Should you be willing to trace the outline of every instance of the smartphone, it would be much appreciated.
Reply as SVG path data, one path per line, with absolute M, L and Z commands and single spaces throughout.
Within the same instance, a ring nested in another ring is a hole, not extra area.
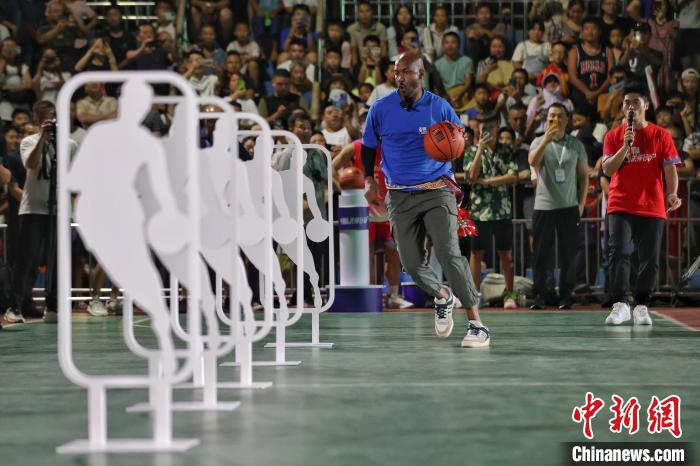
M 370 54 L 374 57 L 379 57 L 381 51 L 380 47 L 374 46 L 369 49 Z
M 636 31 L 633 33 L 633 37 L 636 42 L 641 42 L 641 33 L 640 31 Z

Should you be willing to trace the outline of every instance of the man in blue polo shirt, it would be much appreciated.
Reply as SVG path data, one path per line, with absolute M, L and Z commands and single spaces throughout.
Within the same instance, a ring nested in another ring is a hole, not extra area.
M 468 323 L 467 334 L 460 344 L 464 347 L 482 347 L 490 345 L 490 331 L 482 323 L 478 312 L 477 295 L 467 261 L 460 253 L 457 231 L 457 209 L 455 197 L 443 177 L 452 177 L 451 164 L 435 161 L 426 154 L 423 144 L 423 136 L 432 125 L 445 120 L 460 124 L 458 117 L 447 101 L 421 87 L 425 72 L 419 50 L 410 50 L 399 56 L 395 63 L 396 91 L 374 102 L 368 113 L 362 140 L 362 160 L 365 174 L 372 174 L 377 146 L 381 145 L 382 151 L 381 167 L 385 175 L 388 191 L 386 202 L 394 237 L 397 243 L 402 264 L 420 287 L 435 299 L 435 330 L 437 335 L 446 338 L 451 334 L 453 327 L 452 312 L 456 301 L 451 289 L 443 286 L 441 280 L 426 262 L 425 237 L 430 235 L 438 259 L 455 294 L 467 308 Z M 374 177 L 365 177 L 366 197 L 370 204 L 378 204 L 377 184 Z

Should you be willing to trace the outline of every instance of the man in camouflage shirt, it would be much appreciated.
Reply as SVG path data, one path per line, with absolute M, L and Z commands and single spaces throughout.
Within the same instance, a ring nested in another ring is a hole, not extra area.
M 517 308 L 513 293 L 513 285 L 514 275 L 512 253 L 512 224 L 511 193 L 509 185 L 517 183 L 518 171 L 511 146 L 497 143 L 499 116 L 496 112 L 477 117 L 480 124 L 480 135 L 478 144 L 470 147 L 464 158 L 464 173 L 471 187 L 470 200 L 470 212 L 478 230 L 478 236 L 471 238 L 470 269 L 478 290 L 480 285 L 481 265 L 486 248 L 490 248 L 494 238 L 501 265 L 501 271 L 505 278 L 506 289 L 503 298 L 505 309 Z

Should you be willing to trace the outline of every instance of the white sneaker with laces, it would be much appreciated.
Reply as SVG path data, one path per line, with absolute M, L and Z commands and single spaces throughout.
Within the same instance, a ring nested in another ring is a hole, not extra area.
M 4 315 L 6 320 L 10 323 L 25 323 L 25 320 L 21 312 L 19 312 L 10 307 L 6 311 Z
M 58 319 L 57 312 L 53 311 L 45 310 L 44 312 L 43 321 L 46 323 L 57 323 Z
M 397 295 L 398 296 L 390 296 L 387 302 L 387 307 L 392 308 L 404 309 L 413 307 L 415 305 L 409 301 L 408 301 L 402 297 Z
M 638 305 L 634 308 L 632 313 L 635 325 L 652 325 L 652 320 L 648 312 L 648 308 L 643 305 Z
M 438 337 L 448 338 L 451 335 L 454 325 L 452 314 L 454 307 L 454 297 L 450 291 L 450 296 L 448 299 L 440 298 L 434 298 L 435 310 L 435 331 Z
M 479 321 L 469 321 L 467 332 L 461 343 L 461 347 L 470 348 L 475 348 L 486 347 L 490 345 L 490 330 Z
M 120 301 L 115 298 L 111 298 L 107 301 L 106 308 L 108 311 L 116 314 L 120 314 L 122 310 L 122 305 Z
M 622 323 L 630 320 L 630 309 L 628 303 L 618 302 L 613 304 L 613 308 L 611 312 L 607 317 L 605 321 L 606 324 L 618 325 Z
M 98 299 L 93 299 L 90 303 L 88 307 L 88 311 L 90 315 L 97 317 L 103 317 L 108 315 L 108 311 L 102 302 Z

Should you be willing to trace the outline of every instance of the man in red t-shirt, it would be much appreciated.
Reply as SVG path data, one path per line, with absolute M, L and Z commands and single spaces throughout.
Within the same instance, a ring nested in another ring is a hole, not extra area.
M 370 245 L 373 246 L 379 244 L 384 247 L 384 255 L 386 263 L 385 271 L 390 288 L 391 293 L 387 302 L 387 307 L 403 309 L 413 307 L 412 303 L 403 298 L 399 293 L 401 263 L 396 244 L 392 236 L 389 221 L 376 221 L 370 221 L 369 227 Z M 361 157 L 361 140 L 358 139 L 343 148 L 333 161 L 333 166 L 336 171 L 349 165 L 353 165 L 363 172 Z M 374 176 L 379 187 L 380 205 L 383 207 L 387 191 L 385 176 L 380 167 L 381 159 L 381 145 L 377 150 L 377 156 L 375 160 Z M 373 213 L 370 205 L 370 217 Z
M 626 86 L 623 97 L 623 111 L 628 115 L 633 113 L 633 123 L 631 127 L 626 123 L 609 132 L 605 137 L 602 164 L 605 175 L 611 177 L 608 195 L 608 290 L 610 301 L 614 302 L 612 311 L 606 319 L 606 324 L 618 325 L 630 319 L 630 310 L 626 297 L 630 274 L 630 257 L 636 244 L 638 248 L 639 269 L 634 291 L 636 306 L 632 312 L 635 324 L 648 325 L 652 323 L 646 307 L 656 279 L 661 238 L 666 213 L 681 207 L 681 201 L 677 195 L 678 179 L 675 165 L 682 163 L 670 134 L 667 130 L 644 120 L 649 103 L 640 86 L 631 83 Z M 664 178 L 666 187 L 664 193 Z

